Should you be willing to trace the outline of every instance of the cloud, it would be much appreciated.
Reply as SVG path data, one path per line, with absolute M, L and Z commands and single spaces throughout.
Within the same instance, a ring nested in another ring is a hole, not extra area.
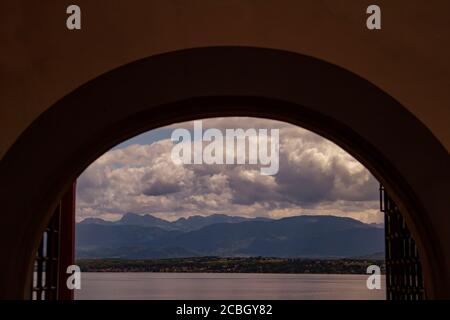
M 253 118 L 217 118 L 203 121 L 203 128 L 280 128 L 280 157 L 279 172 L 272 176 L 260 175 L 260 165 L 177 165 L 172 162 L 170 155 L 173 144 L 168 138 L 147 144 L 132 144 L 133 139 L 122 148 L 112 149 L 90 165 L 78 180 L 77 213 L 78 220 L 88 217 L 99 217 L 110 220 L 117 219 L 125 212 L 146 213 L 168 219 L 174 219 L 195 214 L 207 215 L 217 213 L 248 216 L 282 217 L 301 214 L 332 214 L 356 218 L 368 222 L 381 222 L 383 216 L 378 211 L 377 194 L 378 182 L 361 164 L 346 152 L 331 142 L 309 131 L 283 122 Z M 183 128 L 192 129 L 192 122 L 169 126 L 173 128 Z
M 368 201 L 377 199 L 376 191 L 378 183 L 368 170 L 346 152 L 331 142 L 311 132 L 300 128 L 290 127 L 281 130 L 282 139 L 280 143 L 280 171 L 277 176 L 277 181 L 280 186 L 280 191 L 293 201 L 306 205 L 324 201 L 348 200 L 353 201 Z

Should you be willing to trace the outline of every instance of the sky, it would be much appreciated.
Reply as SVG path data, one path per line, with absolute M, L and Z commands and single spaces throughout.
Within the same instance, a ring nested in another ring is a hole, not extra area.
M 274 175 L 261 175 L 259 165 L 175 164 L 170 157 L 174 144 L 171 140 L 172 131 L 178 128 L 194 129 L 192 121 L 153 130 L 137 136 L 118 145 L 93 162 L 77 180 L 77 221 L 92 217 L 118 221 L 124 213 L 150 214 L 170 221 L 193 215 L 227 214 L 236 216 L 280 218 L 299 215 L 334 215 L 354 218 L 367 223 L 382 223 L 383 215 L 379 212 L 378 197 L 378 182 L 365 167 L 345 151 L 330 141 L 310 131 L 287 123 L 265 119 L 241 117 L 203 119 L 203 129 L 216 128 L 223 132 L 227 129 L 241 129 L 256 128 L 279 129 L 279 172 Z

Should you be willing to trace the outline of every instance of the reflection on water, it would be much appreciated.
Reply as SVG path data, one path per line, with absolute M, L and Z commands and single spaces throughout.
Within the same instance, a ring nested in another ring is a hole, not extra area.
M 191 273 L 82 273 L 81 283 L 82 289 L 75 291 L 75 299 L 195 299 L 279 299 L 283 300 L 294 299 L 372 299 L 380 300 L 385 299 L 385 279 L 382 275 L 382 290 L 368 290 L 366 286 L 367 275 L 339 275 L 317 274 L 275 274 Z

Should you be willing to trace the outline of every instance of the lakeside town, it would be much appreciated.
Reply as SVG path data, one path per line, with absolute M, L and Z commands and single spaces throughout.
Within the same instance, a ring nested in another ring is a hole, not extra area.
M 198 273 L 289 273 L 293 274 L 297 273 L 301 274 L 305 273 L 318 274 L 366 274 L 367 267 L 371 265 L 379 265 L 383 274 L 385 267 L 384 260 L 364 259 L 320 259 L 253 257 L 194 257 L 192 258 L 148 259 L 139 260 L 117 259 L 80 259 L 77 262 L 83 272 L 175 272 Z

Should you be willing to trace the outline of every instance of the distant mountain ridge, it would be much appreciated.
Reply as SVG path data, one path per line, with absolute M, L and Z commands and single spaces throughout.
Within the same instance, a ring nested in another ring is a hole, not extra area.
M 78 223 L 76 229 L 77 258 L 113 258 L 136 259 L 175 258 L 202 256 L 243 256 L 298 257 L 323 258 L 339 258 L 365 256 L 384 252 L 384 229 L 370 224 L 365 224 L 355 219 L 332 216 L 295 216 L 276 220 L 264 218 L 250 218 L 222 215 L 184 217 L 172 222 L 149 215 L 125 214 L 120 221 L 111 222 L 100 219 L 90 218 Z
M 208 216 L 193 215 L 187 218 L 180 218 L 174 221 L 169 221 L 155 217 L 149 214 L 141 215 L 134 213 L 125 213 L 119 221 L 108 221 L 97 218 L 87 218 L 80 222 L 80 224 L 89 224 L 112 225 L 132 225 L 146 227 L 157 227 L 166 230 L 170 230 L 191 231 L 199 229 L 212 224 L 221 223 L 237 223 L 245 221 L 268 221 L 272 219 L 259 217 L 253 218 L 249 218 L 238 216 L 230 216 L 222 214 L 215 214 Z

